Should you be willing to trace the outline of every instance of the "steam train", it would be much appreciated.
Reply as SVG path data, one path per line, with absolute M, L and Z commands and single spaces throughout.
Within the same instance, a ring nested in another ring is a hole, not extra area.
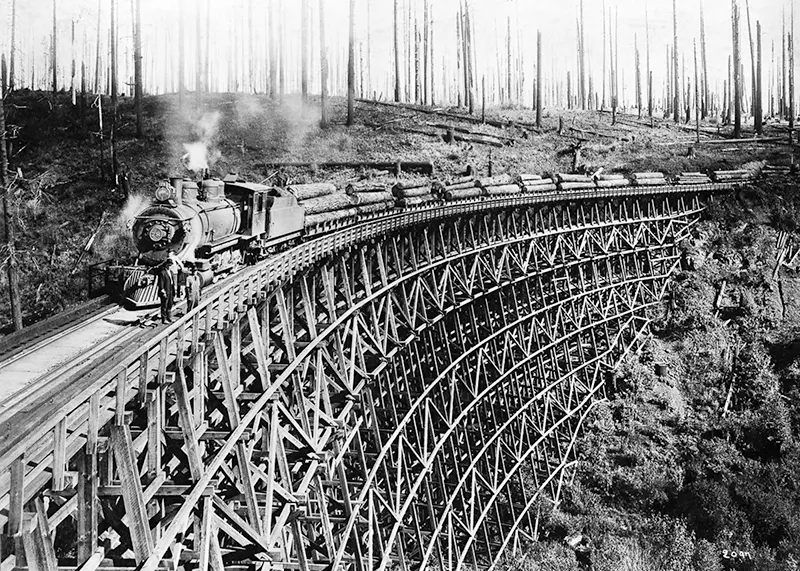
M 212 283 L 214 276 L 233 270 L 242 264 L 257 261 L 275 249 L 297 240 L 303 233 L 305 212 L 292 194 L 279 188 L 245 182 L 232 174 L 222 179 L 205 179 L 200 184 L 187 179 L 174 178 L 163 182 L 156 188 L 151 204 L 137 214 L 132 224 L 132 237 L 139 253 L 135 264 L 110 266 L 107 270 L 107 286 L 120 294 L 124 304 L 137 308 L 150 307 L 159 304 L 157 281 L 152 270 L 174 252 L 192 272 L 200 277 L 202 285 Z M 180 282 L 177 291 L 183 291 Z

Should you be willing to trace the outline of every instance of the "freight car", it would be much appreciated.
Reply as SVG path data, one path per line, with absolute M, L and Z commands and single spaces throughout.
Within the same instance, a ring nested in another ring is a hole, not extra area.
M 151 204 L 135 216 L 131 228 L 133 240 L 139 253 L 135 264 L 110 266 L 107 270 L 107 287 L 120 294 L 123 302 L 134 307 L 149 307 L 159 303 L 156 280 L 152 270 L 173 252 L 190 268 L 200 276 L 203 285 L 210 283 L 216 275 L 231 271 L 244 263 L 251 263 L 266 256 L 270 251 L 293 242 L 302 236 L 304 225 L 304 210 L 289 192 L 274 187 L 249 183 L 230 175 L 222 180 L 206 179 L 199 184 L 187 179 L 174 178 L 159 185 L 154 192 Z

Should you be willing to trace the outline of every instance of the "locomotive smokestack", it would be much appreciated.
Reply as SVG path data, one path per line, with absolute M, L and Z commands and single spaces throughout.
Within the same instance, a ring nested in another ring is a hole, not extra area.
M 170 183 L 174 190 L 175 201 L 177 205 L 181 206 L 183 202 L 182 197 L 182 191 L 183 179 L 179 177 L 170 177 Z

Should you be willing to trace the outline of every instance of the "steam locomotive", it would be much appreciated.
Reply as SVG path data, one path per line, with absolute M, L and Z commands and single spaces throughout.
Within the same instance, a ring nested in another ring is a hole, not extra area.
M 135 216 L 131 229 L 134 242 L 139 254 L 135 264 L 110 266 L 107 270 L 107 286 L 120 293 L 124 304 L 138 308 L 155 306 L 159 303 L 157 282 L 152 270 L 174 252 L 188 268 L 197 273 L 203 285 L 210 284 L 215 276 L 230 271 L 245 263 L 251 263 L 266 256 L 269 252 L 296 240 L 303 234 L 305 212 L 292 194 L 279 188 L 245 182 L 232 174 L 222 179 L 206 179 L 199 184 L 188 179 L 174 178 L 160 184 L 155 190 L 151 204 Z

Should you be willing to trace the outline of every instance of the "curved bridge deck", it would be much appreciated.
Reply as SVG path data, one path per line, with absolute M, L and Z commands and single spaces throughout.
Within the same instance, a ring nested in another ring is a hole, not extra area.
M 494 566 L 506 549 L 536 536 L 539 503 L 558 499 L 569 476 L 581 424 L 604 393 L 606 376 L 638 341 L 680 260 L 676 246 L 702 211 L 705 197 L 734 185 L 709 185 L 613 189 L 520 196 L 415 209 L 376 218 L 317 237 L 243 272 L 176 323 L 137 343 L 98 352 L 93 369 L 71 378 L 35 405 L 0 411 L 0 526 L 3 530 L 1 568 L 126 567 L 147 570 L 189 564 L 205 571 L 243 564 L 306 569 L 441 566 Z

